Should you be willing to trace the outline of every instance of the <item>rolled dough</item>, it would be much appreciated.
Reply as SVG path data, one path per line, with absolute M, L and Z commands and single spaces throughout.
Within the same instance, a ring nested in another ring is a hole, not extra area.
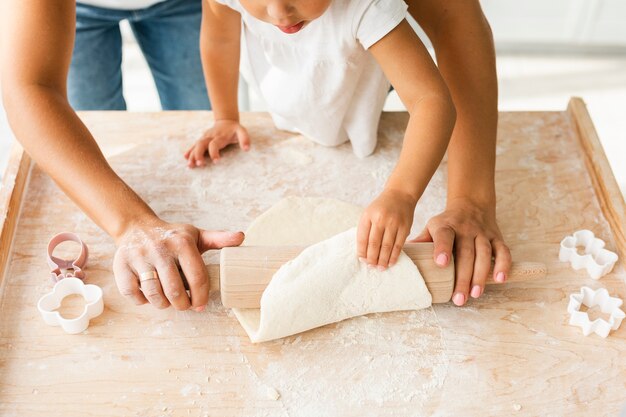
M 410 258 L 403 253 L 394 267 L 382 272 L 368 267 L 359 261 L 356 255 L 356 225 L 362 210 L 358 207 L 337 200 L 318 198 L 288 198 L 280 202 L 256 219 L 246 233 L 246 245 L 273 245 L 312 244 L 296 258 L 282 266 L 275 274 L 261 297 L 261 309 L 232 309 L 253 343 L 262 342 L 280 338 L 356 316 L 377 312 L 420 309 L 431 305 L 432 299 L 418 270 Z

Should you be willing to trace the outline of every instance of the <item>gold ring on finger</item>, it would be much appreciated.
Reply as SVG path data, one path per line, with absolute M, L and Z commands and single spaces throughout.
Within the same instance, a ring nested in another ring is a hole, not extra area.
M 152 280 L 157 280 L 158 276 L 157 271 L 153 270 L 152 271 L 148 271 L 140 273 L 139 278 L 140 282 L 142 282 Z

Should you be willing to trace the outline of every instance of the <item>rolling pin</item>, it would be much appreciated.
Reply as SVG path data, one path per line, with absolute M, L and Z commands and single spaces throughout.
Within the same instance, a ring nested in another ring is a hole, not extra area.
M 207 264 L 210 280 L 211 290 L 220 290 L 222 303 L 226 308 L 259 308 L 261 296 L 276 271 L 285 263 L 296 258 L 306 247 L 256 246 L 221 248 L 220 264 Z M 433 259 L 433 242 L 426 243 L 406 243 L 403 249 L 415 264 L 423 277 L 426 285 L 432 296 L 432 303 L 445 303 L 451 300 L 455 279 L 454 258 L 445 269 L 437 266 Z M 533 280 L 545 276 L 546 268 L 544 264 L 532 262 L 520 262 L 513 265 L 506 282 L 515 282 Z M 492 270 L 486 284 L 495 284 Z

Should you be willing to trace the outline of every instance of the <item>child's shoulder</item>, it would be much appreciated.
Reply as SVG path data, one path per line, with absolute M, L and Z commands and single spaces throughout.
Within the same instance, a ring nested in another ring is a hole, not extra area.
M 352 22 L 352 33 L 366 49 L 376 42 L 383 36 L 400 23 L 406 16 L 408 7 L 404 0 L 339 0 L 342 4 Z

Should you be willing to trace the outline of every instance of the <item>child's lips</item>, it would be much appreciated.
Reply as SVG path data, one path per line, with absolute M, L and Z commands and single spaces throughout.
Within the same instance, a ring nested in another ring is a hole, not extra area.
M 304 25 L 305 21 L 302 21 L 294 25 L 288 26 L 277 26 L 280 30 L 284 32 L 284 33 L 291 34 L 295 33 L 301 30 Z

